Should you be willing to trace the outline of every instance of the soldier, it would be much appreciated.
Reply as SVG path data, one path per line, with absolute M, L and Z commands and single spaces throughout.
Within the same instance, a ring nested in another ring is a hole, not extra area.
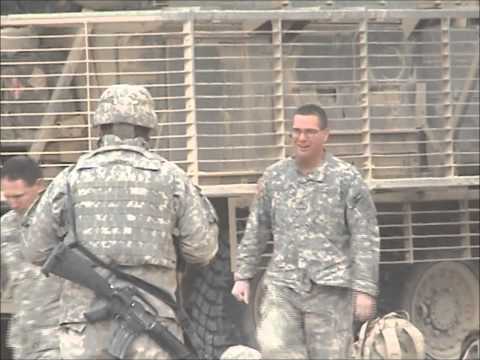
M 77 164 L 60 173 L 52 182 L 38 206 L 37 216 L 33 219 L 29 234 L 36 236 L 30 238 L 28 257 L 34 264 L 42 264 L 52 249 L 71 230 L 68 225 L 68 213 L 73 211 L 67 205 L 70 199 L 75 215 L 76 231 L 79 243 L 105 262 L 114 264 L 124 272 L 139 277 L 152 284 L 163 288 L 173 297 L 177 287 L 176 269 L 178 257 L 189 263 L 206 264 L 215 256 L 218 247 L 216 217 L 213 207 L 200 193 L 180 168 L 147 149 L 150 131 L 158 125 L 152 97 L 144 87 L 125 85 L 112 85 L 101 95 L 92 124 L 100 129 L 99 148 L 81 157 Z M 70 359 L 111 358 L 106 349 L 111 338 L 112 319 L 103 320 L 88 324 L 82 314 L 100 302 L 91 291 L 73 282 L 66 281 L 61 296 L 64 313 L 59 334 L 62 357 Z M 126 358 L 145 359 L 169 358 L 168 353 L 144 334 L 135 339 L 126 354 Z M 172 309 L 151 295 L 143 293 L 144 298 L 154 306 L 161 321 L 176 337 L 181 339 L 182 332 Z M 109 271 L 101 268 L 102 273 L 114 288 L 127 284 Z M 67 181 L 70 189 L 67 199 Z
M 258 272 L 261 256 L 269 240 L 273 240 L 274 248 L 272 257 L 265 275 L 266 293 L 261 309 L 262 319 L 257 332 L 257 336 L 264 358 L 344 359 L 349 358 L 353 334 L 353 314 L 361 321 L 374 315 L 377 291 L 379 251 L 379 237 L 374 204 L 360 173 L 351 165 L 333 156 L 324 149 L 329 133 L 326 114 L 323 109 L 315 105 L 304 105 L 295 111 L 291 136 L 295 150 L 295 156 L 278 162 L 267 169 L 259 182 L 258 192 L 252 206 L 245 234 L 238 250 L 235 283 L 231 293 L 239 300 L 247 303 L 250 295 L 250 281 Z
M 60 315 L 59 298 L 62 281 L 56 277 L 47 278 L 41 273 L 40 269 L 26 261 L 23 254 L 25 228 L 30 222 L 44 187 L 41 177 L 41 171 L 37 163 L 29 157 L 23 156 L 16 156 L 7 160 L 2 170 L 1 179 L 2 192 L 7 202 L 12 210 L 6 213 L 1 219 L 1 237 L 2 269 L 7 278 L 5 288 L 2 287 L 2 297 L 7 301 L 11 301 L 15 306 L 16 310 L 11 322 L 8 340 L 9 345 L 13 350 L 15 359 L 56 359 L 60 357 L 58 339 L 56 335 Z

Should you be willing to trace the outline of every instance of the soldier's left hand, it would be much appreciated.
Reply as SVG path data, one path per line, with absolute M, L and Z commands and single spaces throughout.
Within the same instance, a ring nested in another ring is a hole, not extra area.
M 365 321 L 371 318 L 375 315 L 376 309 L 376 298 L 372 296 L 365 293 L 359 292 L 354 292 L 354 310 L 355 318 L 360 321 Z

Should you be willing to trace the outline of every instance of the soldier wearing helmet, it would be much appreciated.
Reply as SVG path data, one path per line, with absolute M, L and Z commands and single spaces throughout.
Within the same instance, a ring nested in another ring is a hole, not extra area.
M 150 129 L 154 129 L 157 124 L 157 118 L 155 113 L 153 100 L 150 94 L 144 87 L 131 85 L 115 85 L 108 88 L 102 95 L 95 114 L 93 125 L 97 126 L 120 123 L 130 124 Z
M 215 256 L 218 247 L 217 240 L 218 231 L 215 212 L 208 200 L 203 197 L 181 169 L 154 153 L 148 150 L 147 140 L 150 132 L 157 124 L 153 101 L 148 91 L 144 87 L 127 85 L 113 85 L 102 94 L 95 113 L 93 124 L 100 129 L 99 148 L 81 157 L 78 162 L 58 175 L 49 186 L 29 229 L 30 241 L 26 255 L 33 264 L 42 265 L 54 246 L 71 230 L 67 224 L 68 203 L 74 208 L 75 225 L 78 241 L 100 259 L 165 290 L 174 296 L 177 286 L 177 260 L 181 258 L 188 263 L 206 264 Z M 112 319 L 87 323 L 82 315 L 100 302 L 91 292 L 72 282 L 66 282 L 62 292 L 63 316 L 59 333 L 62 358 L 74 359 L 101 358 L 107 356 L 106 351 L 111 335 Z M 145 359 L 169 358 L 169 354 L 144 334 L 134 339 L 126 358 Z M 146 300 L 153 305 L 163 324 L 178 338 L 182 339 L 182 331 L 171 308 L 152 296 L 142 292 Z M 123 281 L 103 268 L 103 274 L 113 287 L 125 285 Z
M 144 88 L 140 86 L 128 85 L 115 85 L 108 88 L 101 96 L 93 121 L 93 126 L 100 128 L 103 143 L 113 140 L 112 135 L 125 141 L 139 144 L 139 140 L 143 148 L 147 145 L 142 142 L 148 140 L 151 131 L 155 129 L 157 125 L 157 118 L 155 113 L 153 100 L 149 92 Z M 132 139 L 127 141 L 126 139 Z

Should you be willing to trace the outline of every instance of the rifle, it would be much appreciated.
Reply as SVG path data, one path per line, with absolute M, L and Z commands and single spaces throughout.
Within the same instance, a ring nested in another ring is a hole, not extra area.
M 93 291 L 101 301 L 99 306 L 84 314 L 87 321 L 92 322 L 111 318 L 117 322 L 107 351 L 116 358 L 124 359 L 131 343 L 141 334 L 146 334 L 173 357 L 179 359 L 194 359 L 194 354 L 175 336 L 164 326 L 157 319 L 155 308 L 149 304 L 139 291 L 134 286 L 113 287 L 109 282 L 94 270 L 95 264 L 77 250 L 72 248 L 65 242 L 60 242 L 54 249 L 44 264 L 42 270 L 47 276 L 51 273 L 78 284 Z

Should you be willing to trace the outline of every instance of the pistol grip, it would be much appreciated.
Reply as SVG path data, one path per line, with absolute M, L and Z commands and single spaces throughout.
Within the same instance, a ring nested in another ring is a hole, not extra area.
M 98 321 L 104 320 L 110 318 L 110 307 L 108 303 L 104 301 L 101 301 L 100 303 L 91 310 L 87 312 L 84 313 L 84 316 L 87 321 L 91 323 Z

